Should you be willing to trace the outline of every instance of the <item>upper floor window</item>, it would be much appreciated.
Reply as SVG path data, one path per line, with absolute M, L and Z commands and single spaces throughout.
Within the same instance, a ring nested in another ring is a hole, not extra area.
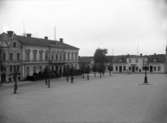
M 30 60 L 30 50 L 28 49 L 26 50 L 25 51 L 25 60 Z
M 21 54 L 17 53 L 17 58 L 18 62 L 20 59 L 20 55 Z
M 10 72 L 13 72 L 13 67 L 14 66 L 10 65 Z
M 16 48 L 16 42 L 14 42 L 13 45 L 14 48 Z
M 6 61 L 6 54 L 4 52 L 2 56 L 3 61 Z
M 75 53 L 75 59 L 77 59 L 78 55 L 78 53 Z
M 33 60 L 36 61 L 37 59 L 37 50 L 33 50 Z
M 49 54 L 47 50 L 45 53 L 45 60 L 48 60 L 49 56 L 48 57 Z
M 13 53 L 10 53 L 9 58 L 10 61 L 13 61 Z
M 43 60 L 43 51 L 41 50 L 39 51 L 40 59 L 41 60 Z

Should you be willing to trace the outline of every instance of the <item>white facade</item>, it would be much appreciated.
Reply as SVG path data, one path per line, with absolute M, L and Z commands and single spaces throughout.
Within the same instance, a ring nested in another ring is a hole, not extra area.
M 6 68 L 7 69 L 2 72 L 1 70 L 0 77 L 2 81 L 11 81 L 13 77 L 12 76 L 12 75 L 16 69 L 14 69 L 18 67 L 19 76 L 19 79 L 24 79 L 28 76 L 32 76 L 41 72 L 43 72 L 48 65 L 50 69 L 60 74 L 63 74 L 63 70 L 64 70 L 66 65 L 70 66 L 77 70 L 78 66 L 78 53 L 79 49 L 75 47 L 69 45 L 62 42 L 45 39 L 34 38 L 30 37 L 20 36 L 15 35 L 12 31 L 10 34 L 6 33 L 1 34 L 0 37 L 0 44 L 4 44 L 2 43 L 4 40 L 8 43 L 7 47 L 1 45 L 3 50 L 3 54 L 5 55 L 5 59 L 3 60 L 3 64 Z M 19 52 L 19 58 L 18 60 L 17 56 Z

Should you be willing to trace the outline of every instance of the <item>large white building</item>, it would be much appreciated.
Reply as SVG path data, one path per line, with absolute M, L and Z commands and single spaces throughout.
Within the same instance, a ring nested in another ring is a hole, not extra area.
M 12 81 L 13 77 L 12 77 L 14 72 L 18 70 L 19 76 L 18 74 L 18 79 L 22 80 L 26 78 L 28 76 L 32 76 L 36 73 L 43 72 L 47 65 L 53 71 L 57 72 L 57 74 L 63 74 L 63 72 L 66 66 L 73 67 L 74 69 L 78 69 L 78 56 L 79 48 L 72 46 L 68 44 L 64 43 L 62 38 L 58 41 L 53 40 L 49 40 L 48 37 L 40 38 L 35 38 L 30 35 L 32 34 L 26 34 L 25 36 L 21 36 L 17 35 L 12 31 L 7 31 L 9 32 L 0 34 L 0 49 L 1 47 L 0 54 L 1 58 L 0 62 L 1 66 L 0 73 L 0 80 L 4 82 L 5 81 Z
M 128 72 L 129 73 L 140 73 L 145 71 L 144 68 L 144 66 L 148 66 L 148 72 L 153 73 L 166 73 L 167 71 L 167 51 L 166 49 L 166 54 L 157 54 L 145 56 L 141 55 L 128 55 L 116 56 L 112 56 L 108 57 L 109 60 L 108 65 L 111 64 L 112 64 L 113 68 L 113 72 L 118 73 Z

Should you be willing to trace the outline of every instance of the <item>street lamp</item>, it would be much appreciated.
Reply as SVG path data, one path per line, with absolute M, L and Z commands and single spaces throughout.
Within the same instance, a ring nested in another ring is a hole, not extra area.
M 144 80 L 144 84 L 148 84 L 147 72 L 148 68 L 148 61 L 145 57 L 143 64 L 144 62 L 143 66 L 144 66 L 145 75 Z
M 13 93 L 16 94 L 18 89 L 17 76 L 18 73 L 16 69 L 13 74 L 14 86 L 13 90 L 14 88 Z

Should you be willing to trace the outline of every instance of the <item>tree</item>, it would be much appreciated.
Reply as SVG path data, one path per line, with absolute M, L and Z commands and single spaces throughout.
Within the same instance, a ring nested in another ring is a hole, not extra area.
M 97 48 L 99 49 L 96 49 L 94 56 L 94 62 L 97 63 L 103 63 L 104 64 L 107 60 L 106 56 L 107 52 L 107 49 L 103 49 Z
M 105 70 L 105 64 L 107 60 L 106 56 L 107 52 L 107 49 L 103 49 L 97 48 L 99 49 L 96 49 L 94 56 L 94 61 L 96 68 L 97 72 L 99 72 L 100 76 L 101 79 L 101 74 L 103 74 L 104 76 Z

